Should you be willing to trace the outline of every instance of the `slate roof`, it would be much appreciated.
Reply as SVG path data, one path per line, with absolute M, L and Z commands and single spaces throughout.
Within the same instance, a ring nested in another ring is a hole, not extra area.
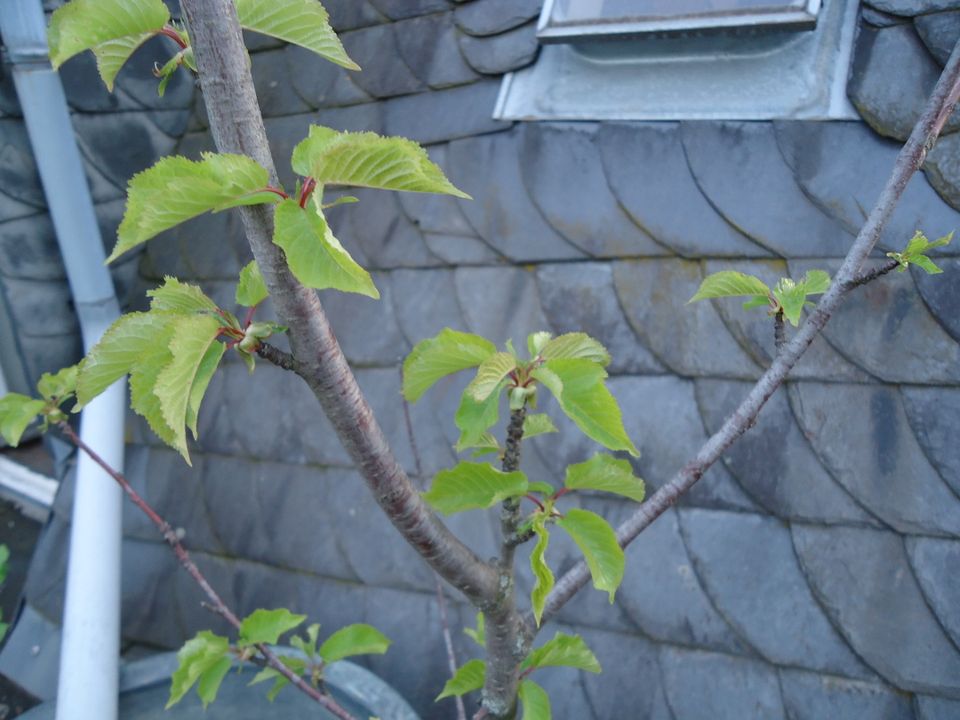
M 730 266 L 771 279 L 817 267 L 834 271 L 889 172 L 898 148 L 960 27 L 958 3 L 939 0 L 874 0 L 864 7 L 849 93 L 866 122 L 501 123 L 490 118 L 501 74 L 534 61 L 537 0 L 336 0 L 327 5 L 362 73 L 350 74 L 296 49 L 256 39 L 252 68 L 282 175 L 290 182 L 285 159 L 311 123 L 413 136 L 475 201 L 358 191 L 362 203 L 329 212 L 338 237 L 374 274 L 383 300 L 323 292 L 332 323 L 403 466 L 417 470 L 398 397 L 398 362 L 415 342 L 448 326 L 484 334 L 499 342 L 539 329 L 587 331 L 604 341 L 614 355 L 612 389 L 626 409 L 626 426 L 643 453 L 635 467 L 653 488 L 670 476 L 720 423 L 771 359 L 770 321 L 727 303 L 685 305 L 704 274 Z M 955 245 L 939 253 L 945 276 L 898 272 L 857 292 L 834 318 L 751 430 L 678 506 L 655 523 L 630 549 L 625 583 L 612 610 L 601 594 L 586 590 L 561 614 L 565 629 L 584 634 L 606 670 L 600 676 L 543 673 L 559 718 L 643 718 L 960 718 L 960 451 L 954 437 L 960 421 L 960 257 Z M 450 706 L 431 703 L 446 671 L 432 576 L 383 522 L 326 420 L 296 380 L 261 362 L 252 381 L 231 357 L 207 394 L 192 474 L 132 417 L 129 477 L 185 534 L 217 588 L 241 610 L 287 604 L 329 626 L 374 621 L 396 640 L 390 655 L 368 661 L 428 718 L 449 717 Z M 115 98 L 101 92 L 85 58 L 64 69 L 104 227 L 117 224 L 124 180 L 163 152 L 197 153 L 211 145 L 201 108 L 183 77 L 159 104 L 141 68 L 122 73 Z M 8 86 L 2 86 L 3 214 L 0 272 L 34 372 L 67 362 L 78 345 L 43 203 Z M 214 621 L 151 528 L 128 506 L 124 566 L 124 633 L 130 641 L 169 648 Z M 151 284 L 167 273 L 194 280 L 229 306 L 237 271 L 249 258 L 235 214 L 221 212 L 174 230 L 117 271 L 125 287 Z M 898 249 L 917 227 L 934 236 L 959 228 L 957 134 L 946 135 L 908 189 L 879 246 Z M 464 379 L 442 384 L 410 409 L 424 480 L 455 461 L 452 417 Z M 70 484 L 65 485 L 35 561 L 26 597 L 43 616 L 59 618 Z M 596 449 L 567 423 L 559 437 L 533 440 L 523 466 L 531 477 L 550 478 Z M 496 522 L 473 512 L 450 522 L 482 556 L 494 553 Z M 616 521 L 630 512 L 627 505 L 589 496 L 583 504 Z M 558 538 L 549 549 L 554 568 L 568 567 L 576 554 Z M 472 609 L 453 602 L 452 625 L 472 624 Z M 461 661 L 474 654 L 467 639 L 454 632 Z M 521 562 L 521 586 L 533 582 Z

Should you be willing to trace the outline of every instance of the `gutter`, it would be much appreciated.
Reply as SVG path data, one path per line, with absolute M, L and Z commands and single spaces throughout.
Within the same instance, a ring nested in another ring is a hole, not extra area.
M 15 84 L 63 258 L 86 350 L 91 348 L 120 313 L 109 272 L 87 182 L 60 79 L 49 65 L 45 18 L 40 0 L 1 0 L 0 5 L 0 28 L 12 65 Z M 120 619 L 120 555 L 122 494 L 120 488 L 86 456 L 80 453 L 77 468 L 63 624 L 56 720 L 117 720 Z M 123 464 L 123 425 L 125 413 L 125 387 L 122 379 L 83 409 L 80 426 L 80 437 L 119 470 Z

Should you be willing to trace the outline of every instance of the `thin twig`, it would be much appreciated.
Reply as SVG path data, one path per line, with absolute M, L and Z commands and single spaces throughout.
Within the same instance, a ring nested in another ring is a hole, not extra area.
M 297 372 L 297 364 L 295 358 L 289 353 L 283 351 L 276 347 L 265 342 L 261 341 L 257 347 L 256 352 L 260 357 L 285 370 Z
M 181 565 L 191 576 L 210 601 L 206 606 L 224 619 L 236 629 L 240 629 L 241 621 L 213 588 L 193 561 L 174 528 L 157 513 L 133 487 L 124 475 L 112 467 L 97 453 L 84 442 L 65 421 L 58 425 L 62 432 L 76 447 L 87 455 L 120 485 L 125 494 L 152 522 L 172 549 Z M 353 716 L 327 695 L 322 694 L 284 664 L 272 650 L 263 643 L 255 646 L 267 665 L 286 677 L 292 684 L 334 715 L 342 720 L 355 720 Z
M 862 272 L 855 277 L 849 284 L 849 287 L 852 288 L 864 285 L 886 274 L 899 267 L 900 263 L 895 260 L 890 260 L 870 270 Z
M 775 349 L 777 356 L 781 353 L 786 342 L 785 326 L 783 310 L 781 309 L 775 313 L 774 320 L 774 327 Z
M 957 43 L 936 85 L 925 110 L 899 153 L 893 170 L 877 202 L 845 258 L 830 287 L 811 314 L 734 412 L 704 444 L 690 461 L 618 527 L 617 536 L 621 546 L 626 546 L 691 488 L 713 464 L 755 421 L 764 404 L 783 382 L 789 372 L 822 329 L 850 290 L 860 284 L 861 268 L 878 240 L 883 228 L 910 179 L 923 163 L 927 153 L 931 149 L 960 97 L 960 42 Z M 585 562 L 581 561 L 562 576 L 546 600 L 543 619 L 551 618 L 591 577 Z

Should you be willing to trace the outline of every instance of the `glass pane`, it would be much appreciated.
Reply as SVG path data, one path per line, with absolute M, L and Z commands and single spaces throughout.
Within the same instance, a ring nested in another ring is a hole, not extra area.
M 808 0 L 555 0 L 550 23 L 562 24 L 598 21 L 629 22 L 645 22 L 689 17 L 696 18 L 744 14 L 769 13 L 804 10 L 809 4 Z

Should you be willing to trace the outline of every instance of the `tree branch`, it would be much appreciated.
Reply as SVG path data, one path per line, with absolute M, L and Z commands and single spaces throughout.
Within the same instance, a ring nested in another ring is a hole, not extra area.
M 782 351 L 786 343 L 784 316 L 782 308 L 774 315 L 774 327 L 775 349 L 776 354 L 780 354 Z
M 882 230 L 913 174 L 920 168 L 960 97 L 960 42 L 955 47 L 935 87 L 924 112 L 898 155 L 893 171 L 870 214 L 845 258 L 830 287 L 811 314 L 734 412 L 686 465 L 618 527 L 617 536 L 621 545 L 626 546 L 695 484 L 709 468 L 755 421 L 764 404 L 783 382 L 787 375 L 851 290 L 866 281 L 860 270 L 880 236 Z M 546 601 L 543 618 L 550 619 L 590 578 L 586 564 L 582 560 L 561 577 Z
M 261 341 L 257 347 L 256 352 L 258 356 L 285 370 L 297 372 L 297 363 L 294 357 L 289 353 L 283 351 L 276 347 L 265 342 Z
M 58 426 L 68 440 L 88 456 L 118 483 L 130 500 L 150 519 L 175 554 L 180 564 L 191 576 L 210 601 L 208 607 L 237 630 L 241 628 L 241 621 L 213 588 L 191 558 L 177 533 L 167 521 L 162 518 L 132 486 L 125 476 L 111 466 L 104 460 L 78 436 L 68 423 L 62 422 Z M 286 666 L 266 644 L 255 644 L 255 648 L 262 656 L 265 664 L 282 674 L 296 687 L 341 720 L 355 720 L 353 716 L 331 698 L 310 685 L 299 675 Z
M 273 243 L 273 207 L 266 205 L 240 207 L 247 238 L 272 299 L 280 322 L 287 326 L 297 373 L 305 380 L 318 399 L 378 503 L 406 540 L 436 571 L 482 609 L 497 597 L 498 574 L 491 565 L 482 561 L 446 527 L 427 506 L 395 458 L 350 369 L 315 292 L 302 286 L 290 272 L 281 249 Z M 218 151 L 247 154 L 268 170 L 273 185 L 277 182 L 275 170 L 254 89 L 234 3 L 230 0 L 181 0 L 187 20 L 212 133 Z

